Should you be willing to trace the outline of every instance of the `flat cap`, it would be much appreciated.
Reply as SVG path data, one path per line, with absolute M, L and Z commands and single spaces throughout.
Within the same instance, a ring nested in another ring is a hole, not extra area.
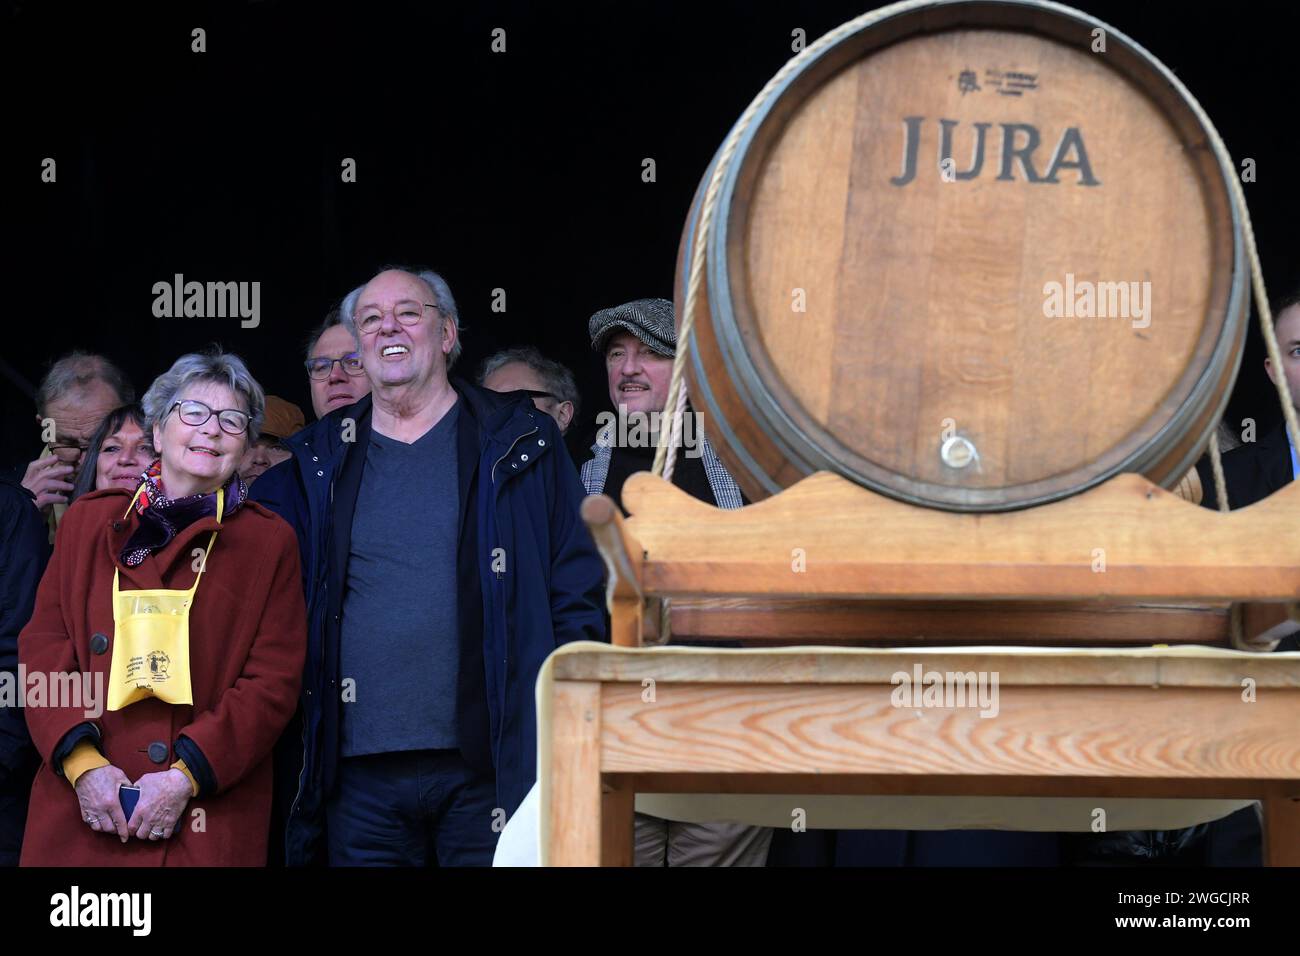
M 305 421 L 303 412 L 297 405 L 274 395 L 267 395 L 265 403 L 265 416 L 260 435 L 282 440 L 292 435 L 304 427 Z
M 594 351 L 603 352 L 609 337 L 621 329 L 631 333 L 644 344 L 659 354 L 672 357 L 675 353 L 676 334 L 672 301 L 658 298 L 637 299 L 621 305 L 600 310 L 589 318 L 589 331 Z

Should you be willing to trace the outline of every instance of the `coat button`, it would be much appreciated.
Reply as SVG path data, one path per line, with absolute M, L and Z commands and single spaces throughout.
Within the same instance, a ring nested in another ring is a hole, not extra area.
M 518 465 L 517 463 L 513 463 L 512 461 L 512 468 L 517 469 Z
M 108 638 L 102 633 L 94 633 L 90 641 L 90 649 L 93 654 L 98 655 L 102 655 L 108 650 Z
M 323 470 L 318 470 L 317 472 L 317 476 L 319 477 L 323 477 Z
M 312 459 L 313 462 L 318 462 L 319 460 L 318 456 L 313 456 Z
M 114 521 L 111 526 L 112 530 L 115 532 L 120 532 L 124 530 L 125 524 L 121 521 Z
M 169 747 L 165 742 L 157 741 L 150 744 L 148 748 L 148 756 L 150 760 L 156 764 L 163 764 L 167 759 L 170 751 Z
M 537 443 L 539 447 L 544 447 L 546 443 L 544 439 L 538 439 Z
M 525 462 L 529 460 L 529 458 L 528 454 L 524 453 L 525 454 L 521 454 L 521 461 Z

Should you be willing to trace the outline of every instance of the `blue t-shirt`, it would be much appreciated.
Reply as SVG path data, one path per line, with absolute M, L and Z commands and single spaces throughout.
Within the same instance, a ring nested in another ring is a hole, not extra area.
M 352 524 L 350 551 L 342 605 L 340 671 L 343 693 L 341 739 L 343 757 L 424 749 L 458 747 L 456 698 L 459 658 L 456 558 L 459 509 L 456 450 L 458 402 L 426 433 L 410 445 L 372 431 Z

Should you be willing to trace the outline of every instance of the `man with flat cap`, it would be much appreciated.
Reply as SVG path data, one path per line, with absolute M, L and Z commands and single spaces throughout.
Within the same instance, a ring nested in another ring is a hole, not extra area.
M 671 416 L 664 414 L 677 341 L 672 303 L 663 299 L 642 299 L 596 312 L 588 322 L 593 349 L 604 357 L 613 412 L 598 431 L 592 458 L 581 466 L 581 479 L 587 494 L 608 494 L 623 510 L 622 487 L 630 474 L 652 470 L 657 445 L 659 421 L 669 428 Z M 771 829 L 731 823 L 689 823 L 665 820 L 638 813 L 635 819 L 635 861 L 637 866 L 765 866 L 772 837 Z M 688 405 L 682 445 L 674 461 L 673 484 L 695 497 L 722 508 L 738 508 L 748 502 L 694 422 Z
M 604 357 L 613 414 L 598 431 L 592 458 L 581 467 L 582 481 L 589 494 L 606 493 L 622 507 L 621 494 L 623 483 L 633 473 L 652 470 L 658 440 L 657 427 L 661 418 L 667 428 L 672 416 L 665 412 L 676 344 L 673 304 L 665 299 L 642 299 L 596 312 L 588 322 L 593 349 Z M 682 444 L 675 459 L 673 484 L 699 499 L 724 508 L 738 508 L 748 503 L 693 420 L 698 421 L 688 404 Z

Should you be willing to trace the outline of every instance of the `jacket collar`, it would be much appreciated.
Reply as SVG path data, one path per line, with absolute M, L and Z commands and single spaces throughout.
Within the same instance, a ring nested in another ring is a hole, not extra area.
M 530 398 L 521 393 L 499 393 L 477 386 L 455 377 L 450 382 L 465 401 L 467 407 L 489 440 L 507 446 L 512 444 L 522 435 L 536 427 L 536 417 L 539 413 Z
M 459 504 L 458 540 L 462 540 L 474 479 L 485 453 L 493 463 L 509 456 L 521 437 L 537 430 L 535 406 L 527 397 L 489 391 L 454 378 L 450 381 L 460 397 L 457 427 L 457 461 Z M 332 412 L 310 429 L 295 436 L 295 451 L 311 452 L 320 443 L 326 448 L 337 468 L 333 544 L 336 567 L 345 567 L 350 550 L 350 533 L 372 429 L 372 402 L 369 394 L 356 404 Z M 538 456 L 515 450 L 514 454 L 522 458 L 510 472 L 515 474 Z M 347 420 L 351 420 L 354 431 L 351 441 L 344 442 L 341 437 Z
M 481 439 L 479 450 L 484 466 L 490 470 L 486 478 L 494 484 L 505 475 L 516 476 L 531 467 L 547 450 L 547 440 L 524 442 L 524 438 L 533 438 L 542 431 L 541 419 L 545 413 L 538 411 L 530 397 L 522 393 L 499 393 L 453 378 L 452 384 L 464 401 L 462 412 L 472 416 Z
M 536 408 L 526 396 L 494 392 L 454 377 L 449 381 L 462 400 L 460 411 L 463 419 L 483 434 L 486 440 L 508 448 L 521 436 L 536 427 Z M 337 409 L 284 441 L 295 454 L 308 460 L 314 455 L 320 458 L 322 449 L 332 460 L 347 453 L 349 447 L 363 444 L 363 438 L 368 443 L 373 407 L 372 396 L 368 394 L 352 405 Z
M 593 454 L 580 468 L 580 479 L 587 494 L 603 494 L 617 439 L 616 422 L 611 422 L 598 431 L 595 442 L 591 447 Z M 708 482 L 716 504 L 722 509 L 734 509 L 742 507 L 744 503 L 742 491 L 726 469 L 701 430 L 698 436 L 700 444 L 701 456 Z M 679 447 L 678 456 L 684 452 Z
M 304 464 L 314 455 L 319 458 L 323 453 L 331 458 L 345 451 L 350 442 L 345 440 L 345 432 L 351 433 L 348 437 L 353 439 L 362 419 L 368 423 L 372 407 L 371 395 L 367 394 L 354 404 L 336 409 L 283 441 Z
M 336 467 L 336 478 L 330 492 L 334 510 L 332 544 L 334 551 L 333 567 L 346 569 L 350 550 L 351 529 L 371 431 L 371 401 L 368 395 L 357 403 L 329 414 L 321 422 L 324 426 L 321 438 Z M 344 443 L 341 436 L 345 418 L 354 423 L 353 441 Z

